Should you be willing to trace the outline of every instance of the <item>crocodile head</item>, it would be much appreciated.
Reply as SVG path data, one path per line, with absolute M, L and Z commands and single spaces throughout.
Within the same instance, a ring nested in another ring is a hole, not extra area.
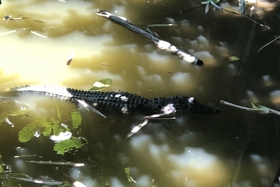
M 214 108 L 206 106 L 201 104 L 193 97 L 178 96 L 174 96 L 167 99 L 168 104 L 164 107 L 162 109 L 163 113 L 165 109 L 169 109 L 171 104 L 173 108 L 174 106 L 172 114 L 173 113 L 179 114 L 190 113 L 188 114 L 194 113 L 217 114 L 221 112 L 219 109 Z

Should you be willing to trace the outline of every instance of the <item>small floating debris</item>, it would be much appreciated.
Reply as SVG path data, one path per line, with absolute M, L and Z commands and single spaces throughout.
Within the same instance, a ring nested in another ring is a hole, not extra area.
M 180 58 L 187 62 L 196 65 L 201 66 L 203 65 L 203 61 L 196 57 L 185 52 L 174 45 L 173 45 L 166 41 L 162 40 L 159 36 L 149 29 L 145 30 L 142 29 L 138 27 L 127 21 L 127 19 L 119 16 L 117 16 L 104 10 L 97 10 L 97 15 L 100 16 L 104 17 L 117 24 L 129 30 L 144 36 L 153 42 L 157 47 L 157 48 L 171 52 L 175 54 Z
M 44 23 L 45 23 L 45 22 L 38 20 L 34 20 L 35 22 Z
M 239 61 L 241 59 L 239 57 L 235 56 L 229 56 L 228 58 L 227 56 L 227 61 L 234 62 L 235 61 Z
M 6 123 L 10 125 L 12 127 L 14 127 L 14 124 L 7 118 L 5 118 Z
M 67 61 L 66 65 L 70 65 L 71 62 L 74 56 L 75 52 L 76 51 L 72 51 L 69 56 Z

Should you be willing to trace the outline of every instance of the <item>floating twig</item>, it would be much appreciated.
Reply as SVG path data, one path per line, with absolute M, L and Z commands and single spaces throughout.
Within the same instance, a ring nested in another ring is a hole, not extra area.
M 29 17 L 18 17 L 14 18 L 10 15 L 5 15 L 7 16 L 4 16 L 3 20 L 6 21 L 14 21 L 26 19 Z
M 256 112 L 262 114 L 267 114 L 272 113 L 278 115 L 280 115 L 280 112 L 276 110 L 269 108 L 265 106 L 259 105 L 253 105 L 255 104 L 251 103 L 252 104 L 252 108 L 250 108 L 238 105 L 222 100 L 221 99 L 220 103 L 223 104 L 236 108 L 249 111 L 252 112 Z
M 137 132 L 148 123 L 148 119 L 144 119 L 144 121 L 140 123 L 132 129 L 130 133 L 128 134 L 126 138 L 129 138 L 130 137 Z
M 34 31 L 30 31 L 31 33 L 38 36 L 43 38 L 47 38 L 47 37 L 43 35 L 38 33 L 39 32 Z
M 69 56 L 67 61 L 66 65 L 70 65 L 71 62 L 74 56 L 75 52 L 76 51 L 72 51 Z
M 15 31 L 17 30 L 13 30 L 9 31 L 0 33 L 0 36 L 8 35 L 9 34 L 17 32 Z
M 35 164 L 50 165 L 60 165 L 67 166 L 82 167 L 86 165 L 83 163 L 67 162 L 62 162 L 46 161 L 39 161 L 31 160 L 29 161 L 24 161 L 27 163 Z
M 262 46 L 257 52 L 258 53 L 264 48 L 271 44 L 272 43 L 280 38 L 280 36 L 277 37 L 271 41 Z
M 266 25 L 260 23 L 254 20 L 246 15 L 242 14 L 232 11 L 225 9 L 222 8 L 223 11 L 233 14 L 245 17 L 247 19 L 259 25 L 268 29 L 269 31 L 270 29 L 270 27 Z
M 106 119 L 108 118 L 98 110 L 91 106 L 85 101 L 80 99 L 75 99 L 78 103 L 82 105 L 83 107 L 91 109 L 93 112 L 97 114 Z

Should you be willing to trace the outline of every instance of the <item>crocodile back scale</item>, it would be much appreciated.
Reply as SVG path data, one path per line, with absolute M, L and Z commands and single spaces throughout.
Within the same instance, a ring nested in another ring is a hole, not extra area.
M 192 97 L 178 96 L 174 96 L 166 98 L 162 97 L 158 97 L 153 99 L 148 99 L 138 95 L 126 92 L 118 91 L 120 92 L 111 92 L 89 91 L 81 90 L 70 88 L 58 86 L 34 85 L 28 85 L 11 89 L 11 91 L 29 92 L 33 92 L 57 98 L 58 99 L 69 100 L 73 101 L 80 100 L 84 101 L 95 108 L 100 109 L 116 111 L 123 113 L 128 113 L 140 111 L 148 111 L 154 114 L 161 113 L 169 114 L 198 113 L 205 113 L 214 114 L 221 113 L 219 109 L 214 108 L 202 105 Z

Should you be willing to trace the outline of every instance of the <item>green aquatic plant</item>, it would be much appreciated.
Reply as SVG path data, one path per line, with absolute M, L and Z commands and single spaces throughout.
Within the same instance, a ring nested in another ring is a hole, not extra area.
M 63 154 L 73 149 L 78 149 L 82 147 L 83 145 L 82 140 L 81 138 L 73 137 L 69 127 L 61 122 L 60 113 L 58 109 L 57 111 L 57 118 L 49 117 L 51 118 L 44 117 L 44 116 L 37 119 L 31 123 L 27 125 L 19 131 L 18 136 L 20 142 L 27 142 L 32 138 L 35 136 L 40 136 L 41 134 L 45 137 L 49 137 L 53 140 L 56 141 L 54 146 L 53 148 L 57 153 L 58 154 Z M 71 114 L 72 124 L 72 129 L 76 129 L 80 126 L 82 121 L 82 117 L 79 111 L 78 110 L 74 110 Z

